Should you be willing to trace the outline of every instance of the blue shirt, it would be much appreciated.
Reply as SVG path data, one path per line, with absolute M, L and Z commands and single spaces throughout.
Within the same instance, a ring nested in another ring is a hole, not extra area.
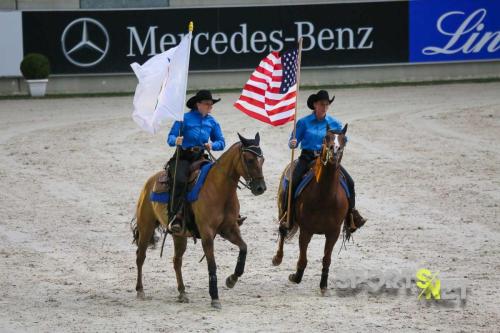
M 322 143 L 326 133 L 327 123 L 329 126 L 330 130 L 341 131 L 343 127 L 341 122 L 335 118 L 328 115 L 326 115 L 324 119 L 320 120 L 317 119 L 314 113 L 313 113 L 298 120 L 296 126 L 296 134 L 297 144 L 300 144 L 301 149 L 312 150 L 317 151 L 321 150 Z M 293 132 L 290 138 L 292 139 Z
M 176 121 L 170 131 L 166 142 L 171 146 L 175 146 L 176 139 L 179 135 L 179 130 L 182 124 L 182 131 L 181 136 L 184 136 L 182 147 L 184 149 L 195 147 L 195 146 L 202 147 L 211 140 L 212 142 L 212 150 L 217 151 L 223 150 L 225 146 L 225 141 L 219 123 L 210 115 L 203 116 L 197 109 L 193 109 L 184 115 L 184 121 L 182 122 Z

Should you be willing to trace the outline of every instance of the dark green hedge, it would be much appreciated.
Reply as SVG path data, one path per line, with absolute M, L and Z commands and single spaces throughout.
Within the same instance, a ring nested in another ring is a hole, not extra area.
M 22 61 L 20 67 L 21 72 L 26 79 L 44 79 L 48 77 L 50 73 L 50 65 L 47 57 L 41 54 L 36 53 L 32 53 L 26 55 Z

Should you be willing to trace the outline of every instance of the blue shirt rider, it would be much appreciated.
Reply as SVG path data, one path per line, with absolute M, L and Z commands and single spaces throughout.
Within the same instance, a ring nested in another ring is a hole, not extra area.
M 290 148 L 295 148 L 300 144 L 302 150 L 297 163 L 294 168 L 292 178 L 292 193 L 294 193 L 304 174 L 309 170 L 311 162 L 319 155 L 328 125 L 331 130 L 342 130 L 342 123 L 337 119 L 327 114 L 328 108 L 335 98 L 330 99 L 328 92 L 324 90 L 320 90 L 315 94 L 310 95 L 307 101 L 307 105 L 313 112 L 297 121 L 295 140 L 291 134 L 288 144 Z M 340 166 L 342 174 L 344 175 L 351 194 L 349 201 L 349 211 L 348 216 L 353 219 L 356 226 L 362 226 L 366 221 L 355 208 L 355 200 L 354 181 L 344 168 Z M 284 201 L 286 206 L 287 200 Z
M 206 150 L 214 150 L 219 151 L 224 149 L 225 145 L 225 141 L 219 124 L 214 117 L 210 115 L 214 104 L 220 101 L 220 99 L 214 99 L 210 91 L 206 90 L 200 90 L 186 102 L 186 106 L 191 110 L 184 115 L 184 122 L 176 121 L 170 131 L 166 142 L 171 146 L 179 146 L 179 158 L 177 162 L 176 171 L 174 173 L 177 150 L 169 162 L 171 170 L 171 175 L 175 175 L 175 187 L 173 191 L 172 201 L 169 205 L 169 216 L 171 220 L 168 227 L 173 234 L 182 231 L 182 208 L 187 187 L 187 182 L 189 175 L 189 166 L 194 162 L 202 158 Z
M 176 142 L 180 132 L 181 127 L 182 129 L 182 142 L 181 146 L 183 150 L 188 150 L 195 147 L 206 148 L 216 151 L 224 150 L 225 145 L 225 141 L 219 124 L 214 117 L 209 114 L 204 114 L 199 109 L 195 108 L 184 115 L 184 120 L 182 123 L 178 121 L 175 122 L 168 136 L 167 143 L 172 147 L 176 146 Z M 205 107 L 204 101 L 203 100 L 200 104 L 204 105 L 201 108 Z M 208 106 L 211 102 L 207 102 Z
M 342 131 L 342 123 L 337 119 L 327 115 L 322 119 L 318 119 L 315 113 L 311 113 L 311 114 L 300 119 L 296 125 L 296 144 L 300 144 L 301 150 L 310 150 L 319 153 L 322 146 L 322 142 L 326 132 L 327 124 L 331 130 Z M 293 132 L 289 139 L 293 140 L 292 139 Z

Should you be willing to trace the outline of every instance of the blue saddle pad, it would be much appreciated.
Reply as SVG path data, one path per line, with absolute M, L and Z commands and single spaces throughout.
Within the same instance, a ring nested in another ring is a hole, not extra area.
M 298 197 L 303 190 L 309 183 L 314 177 L 314 173 L 313 169 L 310 169 L 303 177 L 300 182 L 295 191 L 294 196 L 295 200 Z M 348 199 L 351 197 L 349 189 L 346 181 L 344 176 L 341 173 L 340 182 L 340 183 L 344 190 Z M 283 193 L 287 193 L 286 192 L 288 188 L 289 180 L 286 176 L 284 179 L 283 186 Z
M 186 200 L 189 202 L 193 202 L 197 200 L 200 191 L 205 181 L 208 174 L 214 163 L 205 163 L 200 169 L 200 173 L 197 179 L 195 184 L 190 191 L 186 194 Z M 168 204 L 170 200 L 170 193 L 166 192 L 162 193 L 150 192 L 150 201 L 159 202 L 159 203 Z

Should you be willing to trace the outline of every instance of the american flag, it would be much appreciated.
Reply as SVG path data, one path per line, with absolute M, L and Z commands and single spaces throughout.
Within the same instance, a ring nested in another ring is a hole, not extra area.
M 298 49 L 293 49 L 284 53 L 280 56 L 278 52 L 272 52 L 262 60 L 245 85 L 239 99 L 235 102 L 234 106 L 251 117 L 270 124 L 276 126 L 284 124 L 294 119 L 296 103 L 297 79 L 297 67 Z

